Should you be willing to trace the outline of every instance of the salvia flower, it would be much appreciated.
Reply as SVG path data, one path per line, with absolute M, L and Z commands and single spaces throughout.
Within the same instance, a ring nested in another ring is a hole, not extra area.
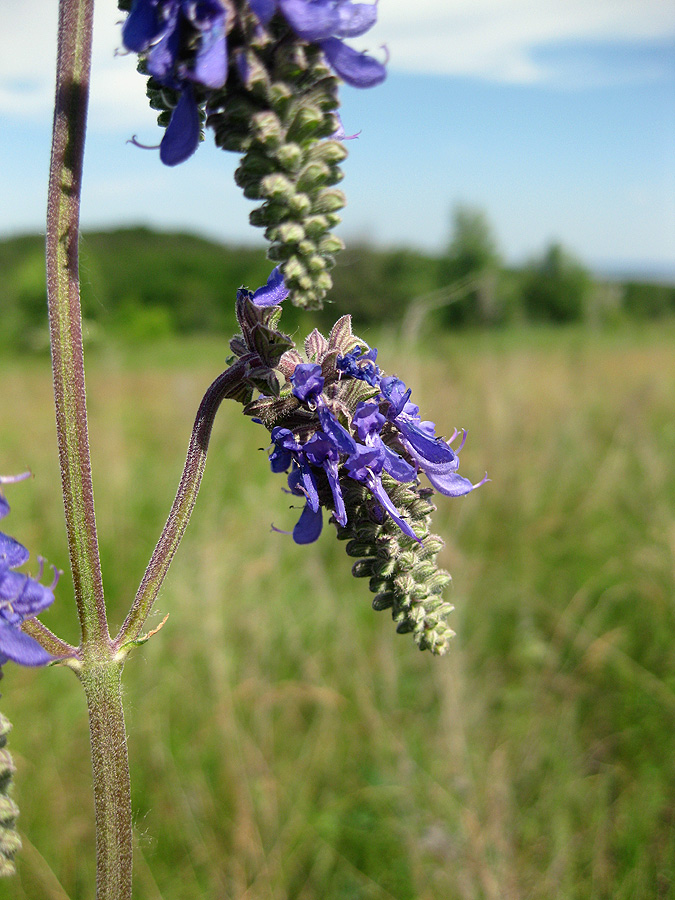
M 412 631 L 420 648 L 444 653 L 452 632 L 443 620 L 452 607 L 439 596 L 451 577 L 435 564 L 443 542 L 429 531 L 432 489 L 421 485 L 424 476 L 438 492 L 455 498 L 469 493 L 488 479 L 475 483 L 458 474 L 459 457 L 466 435 L 456 448 L 457 430 L 448 441 L 436 434 L 433 423 L 421 420 L 418 407 L 410 401 L 411 391 L 400 378 L 385 375 L 376 362 L 377 353 L 352 333 L 349 315 L 339 320 L 326 338 L 314 329 L 305 342 L 303 357 L 288 337 L 277 330 L 280 308 L 267 305 L 267 288 L 260 292 L 238 291 L 237 314 L 243 332 L 230 343 L 239 363 L 246 362 L 248 390 L 239 392 L 247 414 L 270 430 L 271 442 L 269 457 L 273 473 L 286 473 L 289 494 L 305 501 L 291 533 L 297 544 L 314 542 L 322 532 L 323 510 L 328 510 L 340 538 L 348 541 L 347 554 L 360 557 L 353 569 L 355 576 L 368 575 L 378 609 L 391 608 L 399 631 Z M 281 292 L 278 272 L 269 277 L 274 290 Z
M 53 591 L 61 574 L 54 569 L 54 579 L 49 587 L 42 584 L 41 579 L 45 562 L 39 557 L 39 572 L 37 578 L 15 571 L 29 560 L 29 551 L 13 537 L 0 532 L 0 667 L 10 660 L 26 666 L 43 666 L 54 659 L 32 637 L 20 631 L 23 622 L 38 615 L 54 602 Z M 26 473 L 20 476 L 0 476 L 0 485 L 14 482 L 30 476 Z M 4 517 L 11 511 L 4 496 L 0 493 L 0 518 Z

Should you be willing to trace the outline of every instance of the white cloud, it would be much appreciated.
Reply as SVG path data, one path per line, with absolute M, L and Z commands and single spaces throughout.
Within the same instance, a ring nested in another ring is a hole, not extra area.
M 556 78 L 574 79 L 574 72 L 547 70 L 536 53 L 561 42 L 639 42 L 675 37 L 675 0 L 412 0 L 379 0 L 379 21 L 373 32 L 357 40 L 354 45 L 373 48 L 385 42 L 391 54 L 390 69 L 396 71 L 475 77 L 514 83 L 556 82 Z M 52 105 L 56 46 L 56 0 L 26 0 L 0 3 L 0 32 L 4 37 L 0 66 L 0 114 L 36 120 L 48 115 Z M 91 110 L 91 128 L 99 129 L 123 128 L 130 131 L 153 126 L 154 116 L 148 109 L 140 77 L 136 72 L 133 58 L 114 55 L 120 44 L 119 13 L 113 0 L 96 3 Z
M 0 113 L 7 116 L 40 121 L 50 117 L 53 108 L 56 58 L 57 0 L 27 0 L 4 3 L 0 1 L 0 33 L 4 35 L 3 52 L 0 56 Z M 90 107 L 90 127 L 105 130 L 118 128 L 131 129 L 155 122 L 155 116 L 148 108 L 142 77 L 135 71 L 134 56 L 120 56 L 120 22 L 125 16 L 117 10 L 114 0 L 96 3 Z
M 385 39 L 391 52 L 391 68 L 422 73 L 474 76 L 498 81 L 527 82 L 550 80 L 553 74 L 536 61 L 535 52 L 563 42 L 643 42 L 675 36 L 675 0 L 414 0 L 381 0 L 379 7 L 378 37 Z
M 26 0 L 25 4 L 7 3 L 0 6 L 0 31 L 3 35 L 3 51 L 0 55 L 0 111 L 13 115 L 34 116 L 50 108 L 53 103 L 53 82 L 56 54 L 55 30 L 56 26 L 56 4 L 40 4 L 38 0 Z

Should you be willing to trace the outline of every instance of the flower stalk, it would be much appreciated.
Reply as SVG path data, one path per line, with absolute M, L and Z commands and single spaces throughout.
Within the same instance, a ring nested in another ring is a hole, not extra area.
M 96 900 L 130 900 L 132 885 L 132 826 L 130 777 L 121 689 L 122 663 L 109 660 L 100 664 L 84 665 L 79 675 L 85 691 L 88 708 L 93 769 L 93 783 L 95 807 L 97 862 L 97 887 Z
M 47 287 L 57 432 L 67 533 L 75 594 L 84 643 L 107 640 L 108 636 L 95 520 L 87 420 L 78 264 L 79 212 L 90 73 L 93 14 L 93 0 L 60 0 L 59 11 L 56 93 L 47 208 Z
M 57 432 L 66 525 L 75 596 L 82 637 L 77 660 L 70 660 L 85 689 L 90 723 L 97 843 L 97 900 L 131 900 L 132 834 L 129 768 L 121 693 L 121 662 L 114 659 L 114 649 L 108 631 L 95 518 L 88 433 L 78 263 L 80 199 L 90 75 L 94 0 L 60 0 L 59 9 L 56 93 L 47 208 L 47 287 Z M 53 653 L 61 642 L 37 623 L 30 632 Z
M 183 472 L 171 510 L 142 580 L 130 612 L 113 643 L 120 659 L 124 659 L 133 645 L 145 641 L 141 636 L 144 625 L 187 526 L 196 501 L 206 463 L 208 446 L 215 417 L 222 400 L 235 395 L 240 389 L 247 362 L 243 361 L 236 364 L 219 375 L 206 391 L 197 413 L 190 439 Z

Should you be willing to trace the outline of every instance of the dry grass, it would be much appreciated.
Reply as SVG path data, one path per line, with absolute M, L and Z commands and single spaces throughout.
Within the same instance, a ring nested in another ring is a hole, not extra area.
M 449 542 L 444 562 L 454 574 L 457 641 L 443 661 L 420 653 L 370 606 L 366 585 L 351 578 L 348 561 L 328 528 L 317 545 L 303 549 L 268 528 L 293 523 L 281 477 L 268 473 L 264 432 L 233 409 L 223 408 L 197 510 L 158 604 L 157 617 L 171 613 L 166 628 L 129 662 L 125 676 L 137 839 L 136 896 L 141 900 L 230 900 L 518 900 L 526 898 L 667 898 L 675 895 L 675 359 L 671 333 L 595 335 L 578 331 L 464 336 L 416 355 L 383 340 L 381 364 L 408 380 L 426 415 L 447 431 L 456 425 L 470 429 L 461 470 L 477 480 L 488 467 L 493 482 L 462 501 L 441 500 L 436 526 Z M 113 621 L 120 622 L 160 528 L 178 477 L 194 409 L 225 352 L 214 341 L 152 348 L 130 360 L 112 349 L 99 352 L 89 369 L 91 430 L 104 572 Z M 7 667 L 1 704 L 12 721 L 21 830 L 28 836 L 16 880 L 0 885 L 0 898 L 82 900 L 93 895 L 93 841 L 85 706 L 74 678 L 67 671 L 23 672 Z M 66 563 L 47 362 L 0 362 L 2 469 L 33 468 L 36 480 L 12 489 L 11 533 L 60 564 Z M 76 630 L 67 577 L 45 622 L 73 640 Z

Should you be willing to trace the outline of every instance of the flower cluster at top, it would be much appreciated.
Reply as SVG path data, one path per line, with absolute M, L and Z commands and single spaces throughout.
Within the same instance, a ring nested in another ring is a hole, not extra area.
M 351 85 L 363 88 L 379 84 L 386 76 L 385 66 L 373 57 L 350 48 L 343 39 L 363 35 L 376 20 L 376 4 L 337 0 L 132 0 L 118 0 L 121 8 L 130 10 L 122 30 L 124 46 L 140 54 L 139 70 L 149 76 L 147 91 L 151 106 L 160 111 L 158 123 L 166 128 L 160 147 L 160 158 L 166 165 L 177 165 L 189 157 L 199 145 L 203 123 L 213 131 L 217 147 L 242 154 L 234 178 L 247 198 L 260 203 L 250 212 L 250 224 L 265 229 L 269 258 L 280 266 L 293 304 L 307 308 L 320 308 L 332 282 L 330 271 L 343 242 L 333 232 L 347 198 L 336 186 L 343 177 L 340 165 L 346 156 L 345 135 L 338 114 L 338 76 Z
M 227 81 L 229 54 L 233 54 L 242 77 L 246 77 L 247 60 L 241 35 L 233 34 L 232 47 L 228 48 L 228 35 L 243 25 L 244 35 L 248 29 L 252 12 L 254 28 L 259 35 L 266 31 L 274 32 L 276 15 L 281 14 L 293 33 L 304 42 L 318 45 L 332 68 L 348 84 L 358 87 L 368 87 L 381 83 L 386 73 L 383 64 L 364 53 L 359 53 L 344 43 L 343 39 L 363 35 L 376 21 L 376 4 L 355 3 L 350 0 L 206 0 L 133 0 L 122 31 L 123 44 L 128 50 L 144 55 L 147 72 L 163 87 L 177 92 L 179 96 L 160 148 L 161 160 L 168 165 L 175 165 L 187 159 L 197 148 L 200 138 L 199 104 L 209 91 L 223 88 Z M 129 8 L 123 0 L 120 7 Z
M 291 533 L 298 545 L 314 542 L 322 531 L 323 508 L 329 509 L 340 539 L 347 540 L 347 554 L 360 558 L 353 568 L 354 575 L 369 576 L 376 609 L 390 608 L 400 632 L 412 631 L 420 648 L 444 653 L 451 633 L 443 618 L 453 608 L 439 597 L 451 577 L 434 562 L 443 542 L 429 531 L 433 491 L 452 497 L 466 495 L 488 479 L 474 484 L 458 473 L 459 457 L 466 435 L 456 448 L 457 430 L 446 440 L 436 434 L 434 423 L 422 420 L 418 406 L 411 402 L 411 391 L 399 377 L 386 375 L 378 366 L 377 353 L 352 333 L 349 315 L 336 322 L 327 338 L 315 330 L 306 338 L 304 359 L 287 336 L 278 331 L 280 304 L 287 292 L 277 268 L 265 286 L 252 293 L 242 289 L 237 296 L 237 315 L 242 332 L 230 342 L 242 375 L 239 395 L 245 413 L 268 428 L 271 436 L 270 461 L 273 473 L 287 473 L 288 491 L 303 501 L 302 512 Z M 425 475 L 432 488 L 422 487 L 419 476 Z
M 28 619 L 35 617 L 54 602 L 53 592 L 60 574 L 55 568 L 53 582 L 47 587 L 40 583 L 45 562 L 39 557 L 39 573 L 37 579 L 14 570 L 28 561 L 30 552 L 12 537 L 0 532 L 0 667 L 10 660 L 26 666 L 40 666 L 52 661 L 53 657 L 31 637 L 21 631 L 21 624 Z M 17 476 L 0 476 L 0 490 L 2 484 L 13 483 L 29 477 L 30 472 Z M 11 510 L 6 499 L 0 492 L 0 518 L 4 518 Z

